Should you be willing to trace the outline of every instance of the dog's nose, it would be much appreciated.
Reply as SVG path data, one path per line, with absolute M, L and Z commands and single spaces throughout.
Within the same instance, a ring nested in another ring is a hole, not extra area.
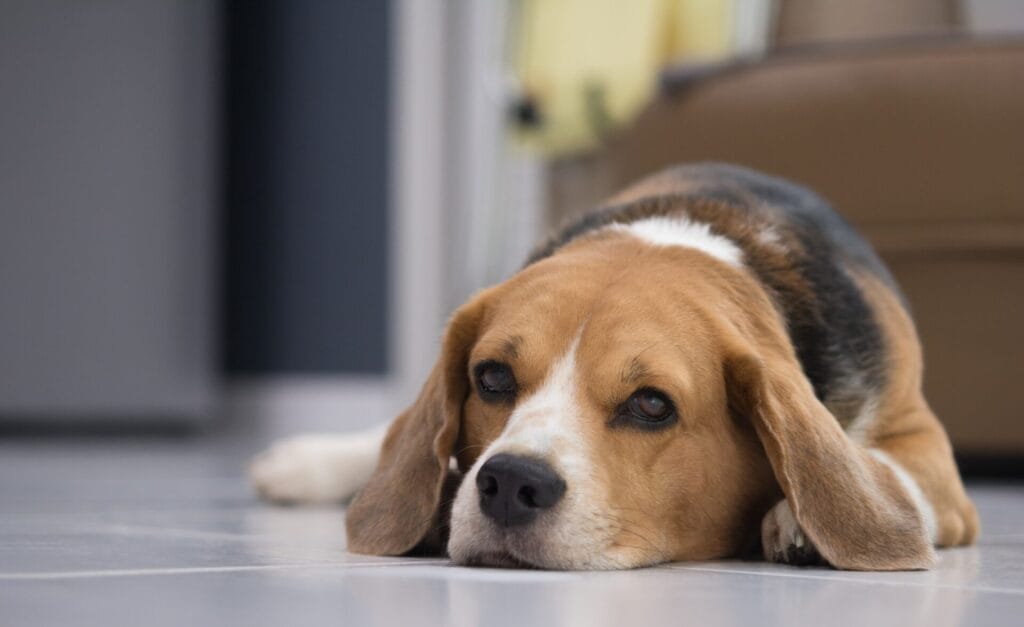
M 480 506 L 483 513 L 503 527 L 510 527 L 529 523 L 542 511 L 555 505 L 562 497 L 566 488 L 565 482 L 548 464 L 536 459 L 506 454 L 496 454 L 486 461 L 478 471 L 476 482 L 480 496 Z

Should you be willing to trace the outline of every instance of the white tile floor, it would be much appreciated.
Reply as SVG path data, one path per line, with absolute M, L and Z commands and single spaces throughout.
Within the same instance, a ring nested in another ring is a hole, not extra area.
M 942 552 L 938 569 L 916 573 L 852 573 L 734 561 L 682 564 L 618 573 L 579 573 L 470 569 L 449 566 L 444 560 L 368 558 L 345 553 L 341 510 L 268 508 L 252 498 L 242 477 L 241 460 L 256 447 L 203 442 L 37 442 L 0 440 L 0 626 L 229 625 L 524 625 L 789 625 L 1024 625 L 1024 486 L 971 486 L 985 529 L 980 546 Z

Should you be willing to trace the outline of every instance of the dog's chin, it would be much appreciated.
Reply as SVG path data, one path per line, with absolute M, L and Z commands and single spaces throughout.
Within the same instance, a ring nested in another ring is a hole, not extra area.
M 462 566 L 516 569 L 537 569 L 562 570 L 573 567 L 563 563 L 555 563 L 552 559 L 544 559 L 542 551 L 531 551 L 529 546 L 516 546 L 522 544 L 509 537 L 501 538 L 493 537 L 487 542 L 481 542 L 471 547 L 454 548 L 449 544 L 449 552 L 454 563 Z
M 544 567 L 522 559 L 506 551 L 486 551 L 464 557 L 456 562 L 461 565 L 475 567 L 495 568 L 518 569 L 541 569 Z
M 452 562 L 460 566 L 513 569 L 588 571 L 631 569 L 657 563 L 657 560 L 637 560 L 626 556 L 609 554 L 594 554 L 587 557 L 554 556 L 526 555 L 512 548 L 493 547 L 477 551 L 456 553 L 452 554 Z
M 559 567 L 548 564 L 530 551 L 531 544 L 522 547 L 523 542 L 518 542 L 516 537 L 488 528 L 488 533 L 476 535 L 472 542 L 460 542 L 456 533 L 449 544 L 449 553 L 454 563 L 459 565 L 476 567 L 531 569 L 550 569 Z
M 454 547 L 449 544 L 449 552 L 453 563 L 464 566 L 515 569 L 572 570 L 586 571 L 591 570 L 609 570 L 628 569 L 653 563 L 651 560 L 638 560 L 636 556 L 596 550 L 585 551 L 561 550 L 551 545 L 541 546 L 524 538 L 507 536 L 501 539 L 492 537 L 490 542 L 483 542 L 471 547 L 464 545 Z

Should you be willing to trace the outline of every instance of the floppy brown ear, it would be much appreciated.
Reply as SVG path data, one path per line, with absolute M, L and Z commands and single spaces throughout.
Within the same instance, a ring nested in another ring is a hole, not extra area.
M 449 460 L 460 429 L 462 407 L 468 390 L 466 362 L 482 316 L 482 298 L 478 298 L 455 313 L 445 334 L 441 355 L 415 403 L 392 423 L 384 441 L 377 467 L 368 484 L 352 501 L 345 515 L 349 550 L 358 553 L 378 555 L 402 555 L 416 548 L 433 552 L 445 550 L 442 529 L 446 525 L 443 495 L 454 487 L 449 472 Z
M 751 419 L 778 481 L 797 521 L 823 558 L 837 568 L 859 570 L 900 570 L 928 568 L 935 562 L 935 555 L 922 518 L 913 501 L 891 469 L 845 435 L 836 419 L 815 396 L 795 357 L 791 355 L 752 355 L 748 353 L 728 359 L 726 369 L 730 402 L 737 413 Z

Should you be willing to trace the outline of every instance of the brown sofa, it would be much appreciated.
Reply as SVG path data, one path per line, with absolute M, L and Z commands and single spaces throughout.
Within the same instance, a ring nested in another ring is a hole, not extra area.
M 960 451 L 974 456 L 1024 456 L 1024 370 L 1020 366 L 1024 343 L 1024 40 L 923 39 L 909 42 L 790 50 L 753 63 L 737 63 L 709 70 L 677 69 L 667 73 L 662 94 L 630 128 L 611 141 L 599 154 L 560 160 L 552 169 L 552 205 L 572 212 L 591 205 L 607 193 L 645 174 L 675 162 L 714 160 L 743 164 L 807 184 L 825 196 L 875 244 L 895 272 L 912 303 L 926 355 L 926 393 Z

